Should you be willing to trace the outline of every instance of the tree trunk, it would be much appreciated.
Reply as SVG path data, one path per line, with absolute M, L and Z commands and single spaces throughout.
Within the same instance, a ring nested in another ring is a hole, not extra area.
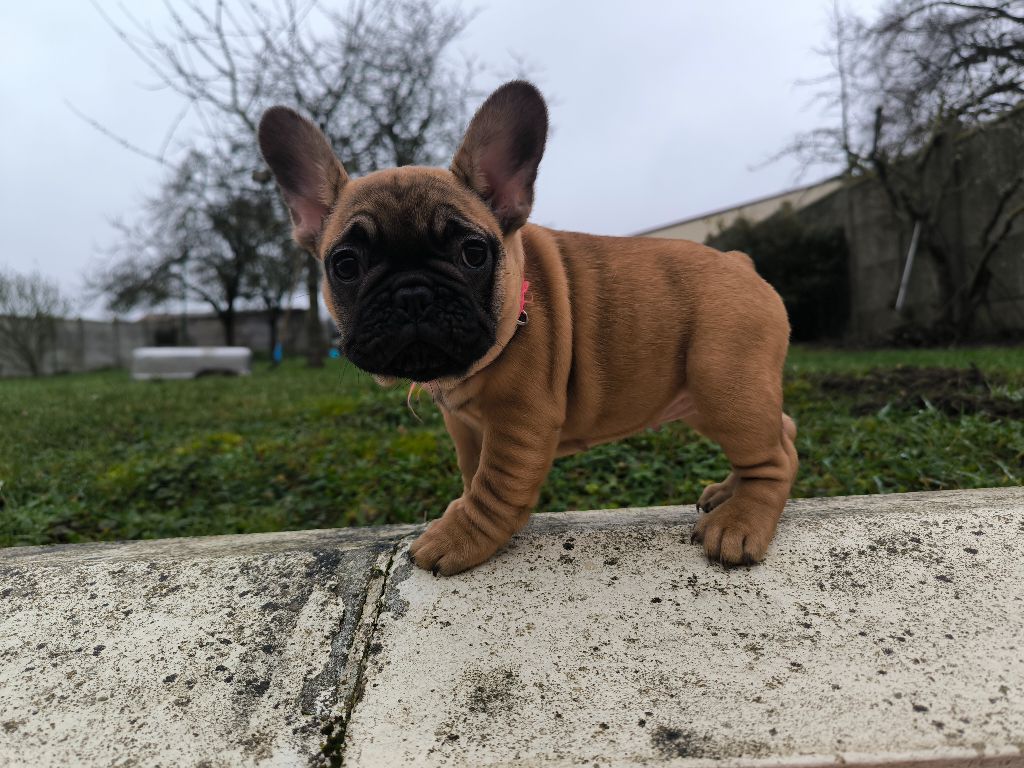
M 933 328 L 939 339 L 950 339 L 954 334 L 961 317 L 960 301 L 954 276 L 953 256 L 945 246 L 937 242 L 937 238 L 925 236 L 925 250 L 930 256 L 936 270 L 936 277 L 939 289 L 938 302 L 940 309 L 940 314 Z
M 36 377 L 43 375 L 45 371 L 45 363 L 47 350 L 52 346 L 52 341 L 55 331 L 53 327 L 54 322 L 46 318 L 15 318 L 21 329 L 21 336 L 22 342 L 16 345 L 20 350 L 22 359 L 31 376 Z
M 235 311 L 233 305 L 228 305 L 225 309 L 218 312 L 219 318 L 222 324 L 226 346 L 235 346 Z
M 986 267 L 982 266 L 977 276 L 964 292 L 966 309 L 964 316 L 959 328 L 959 335 L 957 341 L 965 341 L 971 338 L 974 332 L 974 324 L 980 309 L 987 304 L 987 293 L 993 277 L 992 272 Z
M 318 261 L 313 257 L 309 257 L 307 265 L 306 282 L 307 293 L 309 300 L 309 309 L 306 316 L 307 357 L 307 366 L 315 368 L 323 367 L 325 353 L 323 335 L 319 314 L 319 294 L 320 266 Z

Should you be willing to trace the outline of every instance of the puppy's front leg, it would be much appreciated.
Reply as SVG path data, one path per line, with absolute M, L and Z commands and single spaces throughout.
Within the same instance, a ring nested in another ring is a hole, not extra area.
M 478 466 L 468 488 L 461 497 L 451 502 L 441 518 L 434 521 L 410 547 L 410 554 L 418 566 L 445 575 L 451 575 L 473 567 L 485 561 L 510 539 L 525 523 L 539 496 L 540 489 L 551 467 L 558 443 L 559 429 L 520 424 L 504 424 L 499 426 L 487 425 L 484 430 Z M 460 467 L 464 464 L 460 449 Z
M 468 493 L 480 463 L 481 447 L 481 437 L 479 433 L 460 419 L 447 411 L 442 410 L 446 428 L 455 446 L 458 465 L 463 479 L 463 495 Z

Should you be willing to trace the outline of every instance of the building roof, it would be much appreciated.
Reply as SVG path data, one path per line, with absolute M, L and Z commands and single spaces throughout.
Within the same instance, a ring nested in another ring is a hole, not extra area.
M 842 177 L 834 176 L 816 182 L 730 206 L 714 210 L 637 232 L 636 236 L 686 237 L 704 231 L 709 235 L 713 225 L 718 222 L 726 226 L 741 215 L 756 221 L 767 217 L 787 202 L 799 209 L 829 194 L 840 186 Z

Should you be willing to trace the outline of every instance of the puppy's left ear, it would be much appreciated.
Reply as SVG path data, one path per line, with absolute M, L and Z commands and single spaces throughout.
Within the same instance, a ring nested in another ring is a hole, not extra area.
M 539 91 L 531 84 L 524 81 L 512 81 L 500 87 L 488 98 L 476 113 L 454 158 L 450 169 L 454 175 L 475 192 L 487 203 L 496 216 L 504 234 L 508 235 L 525 224 L 532 208 L 534 196 L 533 188 L 545 144 L 548 125 L 546 105 Z

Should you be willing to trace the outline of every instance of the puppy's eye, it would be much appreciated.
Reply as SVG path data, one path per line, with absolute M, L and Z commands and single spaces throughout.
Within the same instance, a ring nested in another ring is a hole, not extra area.
M 337 251 L 330 256 L 329 268 L 334 278 L 341 282 L 347 283 L 355 280 L 360 274 L 360 264 L 355 250 L 350 248 L 344 248 Z
M 462 246 L 461 256 L 463 264 L 468 268 L 473 269 L 480 269 L 486 264 L 488 256 L 488 248 L 484 241 L 476 239 L 472 239 L 466 241 Z

